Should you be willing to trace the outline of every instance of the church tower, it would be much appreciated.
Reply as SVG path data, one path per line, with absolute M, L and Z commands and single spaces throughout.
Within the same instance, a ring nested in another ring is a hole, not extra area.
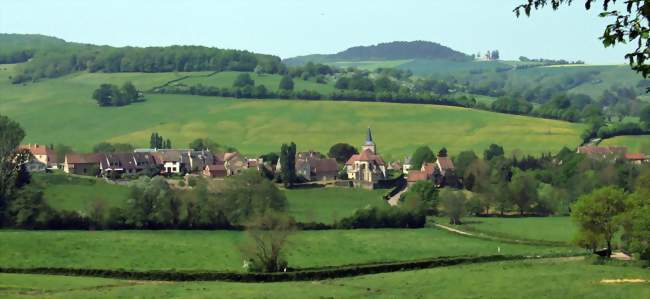
M 376 145 L 373 140 L 371 130 L 370 126 L 369 128 L 368 126 L 366 139 L 364 144 L 362 147 L 362 152 L 366 151 L 367 149 L 371 151 L 375 154 L 377 154 Z

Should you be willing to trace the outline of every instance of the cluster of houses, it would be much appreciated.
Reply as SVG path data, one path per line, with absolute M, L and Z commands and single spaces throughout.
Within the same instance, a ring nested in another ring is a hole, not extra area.
M 640 165 L 644 163 L 650 162 L 650 157 L 649 157 L 642 153 L 629 153 L 627 147 L 603 146 L 598 146 L 589 145 L 585 146 L 582 146 L 577 149 L 577 153 L 586 155 L 590 158 L 600 160 L 621 161 L 625 161 L 634 164 Z
M 37 172 L 55 169 L 62 169 L 65 173 L 94 176 L 99 175 L 110 177 L 114 175 L 133 175 L 147 171 L 162 174 L 180 174 L 189 173 L 202 174 L 209 177 L 222 177 L 235 175 L 246 169 L 259 167 L 263 162 L 259 159 L 248 159 L 237 153 L 228 153 L 214 154 L 207 150 L 198 151 L 187 149 L 137 149 L 133 152 L 125 153 L 74 153 L 66 154 L 63 161 L 58 161 L 56 153 L 44 145 L 21 145 L 20 150 L 30 151 L 32 158 L 27 164 L 28 171 Z
M 52 149 L 42 145 L 27 144 L 20 147 L 21 150 L 28 151 L 32 157 L 26 165 L 29 172 L 38 172 L 53 169 L 61 169 L 70 174 L 112 177 L 124 175 L 133 175 L 144 172 L 152 174 L 192 174 L 215 178 L 219 178 L 236 175 L 247 169 L 256 169 L 261 172 L 262 166 L 271 172 L 280 172 L 282 168 L 282 161 L 278 161 L 276 165 L 258 158 L 247 158 L 236 152 L 213 153 L 208 150 L 172 149 L 140 149 L 127 153 L 73 153 L 65 155 L 64 161 L 58 161 L 56 153 Z M 458 182 L 453 161 L 444 153 L 439 154 L 435 162 L 423 164 L 420 169 L 413 169 L 409 159 L 393 162 L 388 165 L 379 154 L 370 128 L 368 128 L 365 141 L 362 145 L 360 153 L 351 156 L 345 165 L 340 166 L 336 160 L 314 151 L 300 152 L 296 155 L 295 166 L 297 175 L 308 181 L 333 181 L 344 179 L 351 181 L 356 185 L 371 188 L 388 178 L 390 171 L 405 174 L 409 184 L 421 181 L 431 181 L 438 186 L 452 186 Z M 629 153 L 625 147 L 582 146 L 577 149 L 577 153 L 583 154 L 595 159 L 620 160 L 635 164 L 650 162 L 650 158 L 643 153 Z

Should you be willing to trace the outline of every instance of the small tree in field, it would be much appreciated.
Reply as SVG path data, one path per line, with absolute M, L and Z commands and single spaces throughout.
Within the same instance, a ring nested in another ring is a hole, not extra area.
M 240 247 L 241 254 L 247 263 L 248 270 L 254 272 L 280 272 L 285 270 L 288 264 L 284 255 L 288 238 L 295 230 L 295 222 L 291 217 L 283 213 L 268 212 L 263 215 L 253 218 L 246 227 L 247 240 Z
M 453 191 L 449 189 L 443 189 L 440 194 L 441 202 L 444 213 L 448 216 L 450 220 L 450 224 L 454 225 L 458 225 L 462 224 L 461 219 L 466 213 L 466 202 L 467 200 L 465 194 L 461 191 Z
M 598 189 L 589 194 L 580 197 L 573 207 L 571 216 L 578 225 L 579 229 L 576 241 L 579 245 L 591 250 L 595 250 L 604 244 L 607 249 L 606 253 L 607 257 L 611 256 L 612 248 L 612 240 L 616 234 L 622 227 L 626 210 L 626 195 L 622 189 L 611 187 L 607 187 Z

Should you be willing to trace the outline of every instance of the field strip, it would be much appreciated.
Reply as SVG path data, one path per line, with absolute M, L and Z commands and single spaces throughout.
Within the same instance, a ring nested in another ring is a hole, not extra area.
M 417 270 L 460 265 L 522 260 L 557 260 L 562 261 L 583 256 L 582 254 L 558 254 L 539 256 L 532 256 L 514 255 L 510 256 L 498 255 L 474 257 L 445 257 L 413 261 L 389 263 L 384 263 L 305 269 L 285 272 L 273 273 L 220 272 L 198 271 L 139 271 L 100 269 L 48 268 L 0 268 L 0 273 L 20 274 L 58 275 L 86 277 L 97 277 L 127 280 L 131 282 L 138 281 L 147 281 L 161 283 L 179 281 L 211 281 L 244 282 L 256 283 L 263 282 L 314 281 L 374 274 Z
M 500 236 L 492 234 L 492 233 L 473 228 L 468 225 L 469 231 L 465 231 L 457 229 L 447 226 L 436 223 L 435 226 L 446 231 L 463 236 L 486 240 L 490 240 L 495 241 L 506 243 L 528 245 L 544 246 L 561 247 L 570 247 L 571 245 L 567 243 L 554 241 L 535 240 L 525 239 L 517 239 L 516 237 L 506 236 Z

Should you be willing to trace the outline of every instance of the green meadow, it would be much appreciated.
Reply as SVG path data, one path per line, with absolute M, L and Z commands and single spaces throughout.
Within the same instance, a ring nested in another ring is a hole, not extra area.
M 26 231 L 1 230 L 0 235 L 0 267 L 58 267 L 157 270 L 169 269 L 188 270 L 242 271 L 242 260 L 238 247 L 245 238 L 245 233 L 237 231 Z M 535 255 L 557 253 L 583 253 L 579 248 L 512 244 L 466 237 L 433 228 L 417 229 L 336 230 L 316 231 L 300 231 L 291 236 L 287 248 L 287 258 L 291 267 L 302 268 L 333 266 L 377 262 L 400 261 L 447 256 L 479 255 L 494 255 L 500 253 L 504 255 Z
M 107 207 L 120 207 L 124 205 L 129 193 L 129 189 L 121 185 L 110 184 L 100 179 L 57 174 L 32 174 L 34 184 L 44 190 L 44 197 L 50 206 L 59 210 L 86 211 L 94 200 L 100 200 L 104 202 Z
M 242 100 L 214 97 L 146 94 L 146 101 L 123 107 L 98 107 L 91 97 L 92 91 L 105 82 L 119 84 L 130 80 L 143 91 L 187 75 L 183 73 L 138 74 L 134 73 L 105 74 L 101 73 L 77 73 L 65 77 L 21 85 L 13 85 L 0 81 L 0 113 L 19 121 L 28 134 L 24 142 L 48 144 L 67 144 L 79 151 L 89 151 L 93 145 L 103 141 L 131 143 L 140 147 L 148 146 L 150 134 L 155 131 L 172 140 L 174 147 L 184 147 L 195 138 L 208 137 L 220 143 L 236 147 L 243 153 L 255 155 L 279 150 L 282 143 L 296 141 L 299 150 L 317 150 L 325 152 L 335 143 L 342 142 L 358 145 L 364 141 L 366 127 L 371 126 L 380 152 L 387 160 L 405 158 L 419 145 L 426 144 L 435 149 L 446 147 L 453 153 L 469 149 L 481 152 L 492 143 L 502 144 L 508 151 L 517 149 L 532 154 L 559 150 L 564 146 L 575 147 L 580 141 L 579 135 L 584 125 L 565 122 L 446 106 L 349 102 L 273 100 Z
M 289 206 L 289 212 L 298 222 L 317 222 L 329 224 L 333 223 L 344 217 L 351 216 L 358 209 L 370 206 L 388 206 L 383 197 L 387 190 L 375 190 L 371 191 L 363 189 L 339 188 L 333 187 L 331 188 L 297 189 L 284 191 L 287 197 Z
M 650 273 L 644 269 L 619 265 L 593 265 L 578 259 L 551 259 L 547 260 L 490 263 L 445 267 L 414 271 L 389 273 L 311 282 L 254 283 L 202 282 L 165 282 L 120 280 L 97 278 L 34 275 L 0 274 L 0 295 L 4 298 L 115 298 L 119 297 L 158 298 L 345 298 L 583 298 L 602 299 L 625 298 L 650 298 Z M 605 283 L 617 279 L 639 279 L 641 283 Z
M 464 224 L 458 227 L 458 229 L 469 231 L 473 233 L 482 234 L 516 240 L 544 241 L 570 243 L 574 238 L 577 231 L 577 227 L 572 221 L 570 217 L 536 217 L 514 218 L 480 217 L 468 217 L 463 219 Z M 446 218 L 438 218 L 437 221 L 446 225 Z
M 642 136 L 619 136 L 601 141 L 601 145 L 610 146 L 624 146 L 628 147 L 628 152 L 643 152 L 646 154 L 650 155 L 650 135 L 646 135 Z

